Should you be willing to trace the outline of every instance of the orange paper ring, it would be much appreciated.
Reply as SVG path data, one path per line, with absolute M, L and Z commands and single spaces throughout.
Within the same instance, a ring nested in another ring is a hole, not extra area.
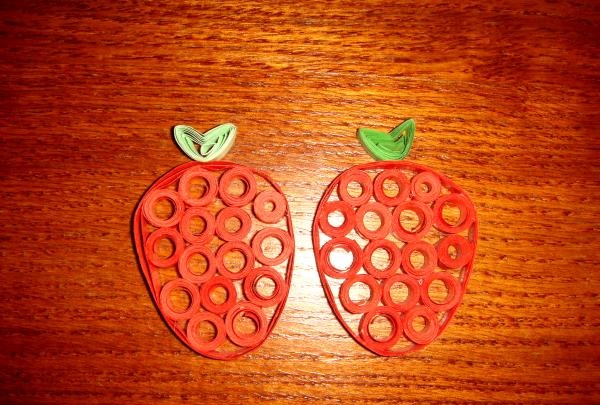
M 363 262 L 363 253 L 356 241 L 345 238 L 336 238 L 330 240 L 322 246 L 320 253 L 320 261 L 319 266 L 326 275 L 338 279 L 351 277 L 356 274 L 361 267 Z M 352 253 L 353 261 L 347 270 L 339 270 L 335 268 L 331 262 L 330 255 L 333 250 L 339 248 L 341 248 L 348 252 Z
M 264 228 L 255 234 L 252 240 L 252 250 L 256 259 L 265 265 L 272 266 L 282 263 L 292 254 L 292 240 L 290 234 L 283 230 L 278 228 Z M 266 256 L 262 249 L 262 243 L 267 237 L 272 237 L 280 241 L 282 248 L 280 254 L 272 258 Z
M 374 309 L 380 301 L 381 295 L 381 286 L 375 278 L 366 274 L 362 274 L 349 277 L 344 281 L 340 289 L 339 299 L 344 308 L 349 312 L 354 314 L 368 312 Z M 349 291 L 353 284 L 357 283 L 361 282 L 369 286 L 370 292 L 370 296 L 366 303 L 362 304 L 358 304 L 352 301 L 349 296 Z
M 422 277 L 432 272 L 437 265 L 437 251 L 434 246 L 424 241 L 420 241 L 416 242 L 411 242 L 406 244 L 403 249 L 402 256 L 402 267 L 407 273 L 417 277 Z M 411 261 L 411 254 L 416 251 L 420 252 L 424 258 L 424 262 L 422 268 L 415 268 Z
M 170 227 L 176 225 L 180 220 L 184 210 L 184 205 L 177 193 L 171 190 L 165 189 L 157 189 L 149 192 L 143 206 L 143 213 L 145 218 L 154 226 L 159 228 L 166 227 Z M 166 199 L 170 201 L 174 208 L 172 215 L 166 219 L 159 218 L 154 211 L 154 205 L 161 199 Z
M 395 169 L 386 169 L 377 175 L 374 181 L 374 185 L 373 190 L 375 199 L 381 203 L 390 206 L 395 206 L 405 201 L 409 194 L 410 190 L 410 184 L 408 180 L 401 170 Z M 393 180 L 397 185 L 399 190 L 397 195 L 391 196 L 386 195 L 384 189 L 384 184 L 386 180 Z
M 287 293 L 287 285 L 281 275 L 271 267 L 262 267 L 252 270 L 244 280 L 244 293 L 247 299 L 252 303 L 261 307 L 269 307 L 277 304 L 283 300 Z M 263 296 L 256 288 L 259 280 L 264 277 L 270 278 L 275 284 L 274 290 L 272 295 L 268 297 Z
M 242 240 L 247 236 L 251 229 L 252 224 L 252 220 L 249 214 L 239 207 L 226 207 L 217 214 L 216 223 L 216 234 L 222 239 L 226 241 Z M 236 231 L 232 233 L 227 230 L 227 221 L 232 218 L 237 218 L 240 222 L 240 228 Z
M 379 351 L 391 348 L 400 338 L 404 329 L 402 319 L 397 312 L 391 308 L 383 306 L 380 306 L 373 309 L 372 311 L 365 313 L 361 319 L 359 326 L 359 332 L 363 339 L 366 345 L 369 349 Z M 391 323 L 392 329 L 389 337 L 384 340 L 379 340 L 372 336 L 369 327 L 372 321 L 377 316 L 381 316 L 386 318 Z
M 237 300 L 237 293 L 233 282 L 228 278 L 221 276 L 215 276 L 203 284 L 200 291 L 202 305 L 206 310 L 218 314 L 226 313 L 230 308 L 234 306 Z M 218 287 L 223 287 L 227 293 L 227 298 L 223 303 L 219 304 L 214 303 L 210 297 L 211 291 Z
M 459 302 L 461 297 L 461 286 L 457 279 L 448 272 L 437 272 L 431 274 L 425 278 L 421 287 L 421 298 L 423 303 L 435 311 L 438 312 L 449 310 L 456 306 Z M 440 303 L 433 301 L 429 295 L 429 285 L 436 280 L 441 280 L 445 285 L 448 291 L 448 295 L 444 301 Z
M 178 278 L 167 283 L 161 288 L 159 300 L 162 313 L 167 317 L 173 320 L 183 320 L 191 318 L 198 310 L 200 305 L 200 299 L 198 287 L 189 281 Z M 178 288 L 183 290 L 189 295 L 190 303 L 184 312 L 176 312 L 170 304 L 170 296 L 173 290 Z
M 243 206 L 251 202 L 254 198 L 256 194 L 257 184 L 254 175 L 250 169 L 239 166 L 230 169 L 223 173 L 220 179 L 219 186 L 219 195 L 225 204 L 231 206 Z M 238 179 L 243 182 L 245 186 L 245 190 L 240 196 L 236 196 L 229 194 L 228 188 L 234 179 Z
M 415 307 L 407 313 L 405 314 L 404 325 L 404 332 L 407 338 L 417 344 L 421 344 L 423 345 L 431 343 L 437 336 L 439 329 L 439 323 L 436 314 L 429 308 L 421 305 Z M 421 331 L 416 331 L 413 325 L 413 321 L 418 315 L 426 319 L 426 327 Z
M 173 266 L 178 261 L 185 244 L 182 237 L 175 228 L 159 228 L 150 234 L 145 244 L 145 253 L 148 260 L 155 266 L 163 268 Z M 156 243 L 163 238 L 169 239 L 174 244 L 174 250 L 170 257 L 164 258 L 160 258 L 156 252 Z
M 394 233 L 397 238 L 407 242 L 417 241 L 427 234 L 427 233 L 431 227 L 433 219 L 432 220 L 433 215 L 431 209 L 423 203 L 416 201 L 407 201 L 397 206 L 392 213 L 392 228 Z M 401 213 L 406 210 L 411 210 L 416 213 L 419 219 L 420 226 L 415 232 L 404 229 L 401 223 Z
M 338 188 L 338 194 L 341 200 L 345 201 L 354 206 L 358 206 L 367 202 L 372 195 L 373 187 L 371 179 L 367 173 L 360 170 L 350 169 L 341 176 Z M 350 182 L 356 182 L 361 185 L 362 191 L 361 195 L 354 197 L 349 194 L 347 188 Z
M 216 267 L 214 254 L 212 252 L 206 245 L 189 245 L 180 257 L 178 263 L 178 269 L 181 276 L 185 279 L 197 284 L 203 283 L 213 277 L 216 272 Z M 204 256 L 206 263 L 206 270 L 200 275 L 193 273 L 189 266 L 189 261 L 192 255 L 197 254 Z
M 235 344 L 242 347 L 246 347 L 257 346 L 264 340 L 268 333 L 267 326 L 267 321 L 262 309 L 253 304 L 246 302 L 240 302 L 230 309 L 225 320 L 227 334 L 230 340 Z M 242 334 L 236 331 L 234 324 L 235 320 L 241 313 L 255 322 L 256 330 L 250 334 Z
M 254 262 L 255 258 L 250 247 L 246 243 L 239 241 L 230 241 L 221 245 L 217 252 L 216 259 L 217 270 L 224 276 L 229 279 L 235 280 L 242 279 L 251 271 L 254 266 Z M 245 257 L 245 265 L 237 272 L 232 272 L 225 266 L 225 258 L 226 254 L 233 251 L 238 251 Z
M 458 194 L 450 194 L 440 197 L 434 204 L 434 221 L 437 228 L 443 232 L 450 233 L 458 233 L 468 228 L 474 220 L 474 214 L 471 208 L 471 203 L 464 195 Z M 459 219 L 455 225 L 448 223 L 443 216 L 443 208 L 446 203 L 450 203 L 456 205 L 460 211 Z
M 448 235 L 441 240 L 440 240 L 437 246 L 438 256 L 439 262 L 448 269 L 455 269 L 460 268 L 467 264 L 472 259 L 473 251 L 471 245 L 467 239 L 459 235 Z M 452 245 L 455 249 L 457 254 L 455 258 L 450 257 L 448 250 Z
M 344 201 L 332 201 L 334 202 L 329 202 L 323 205 L 322 209 L 322 213 L 318 219 L 321 230 L 326 234 L 334 238 L 344 236 L 350 232 L 355 226 L 355 214 L 354 210 L 350 204 Z M 329 223 L 329 215 L 337 211 L 341 212 L 344 217 L 344 222 L 339 226 L 334 226 Z
M 225 324 L 222 318 L 213 313 L 204 311 L 206 312 L 200 312 L 193 316 L 188 323 L 186 330 L 186 334 L 188 342 L 193 349 L 202 352 L 214 350 L 226 341 L 226 335 Z M 202 341 L 197 334 L 197 327 L 203 322 L 208 322 L 212 324 L 215 330 L 215 335 L 211 341 Z
M 215 218 L 208 210 L 202 207 L 191 207 L 183 215 L 179 223 L 179 229 L 184 239 L 189 242 L 198 244 L 202 243 L 206 243 L 210 241 L 214 235 L 215 231 Z M 194 234 L 190 229 L 191 220 L 196 217 L 201 218 L 205 223 L 204 230 L 199 234 Z
M 439 178 L 433 173 L 428 171 L 424 171 L 412 177 L 411 186 L 412 194 L 416 200 L 426 203 L 432 202 L 437 199 L 441 191 L 441 184 Z M 421 190 L 424 185 L 427 190 Z
M 369 202 L 359 207 L 356 212 L 356 228 L 359 233 L 362 236 L 367 239 L 383 239 L 388 235 L 391 225 L 392 217 L 388 209 L 385 205 L 377 202 Z M 364 217 L 367 212 L 373 212 L 380 218 L 381 224 L 376 230 L 369 230 L 364 223 Z
M 382 299 L 384 304 L 400 312 L 406 312 L 413 308 L 419 301 L 420 295 L 420 287 L 416 279 L 406 274 L 397 274 L 385 280 L 382 292 Z M 391 294 L 391 289 L 395 283 L 402 283 L 406 285 L 408 289 L 408 295 L 405 301 L 399 302 L 394 301 Z
M 364 261 L 363 266 L 368 273 L 377 278 L 387 278 L 393 276 L 400 267 L 402 259 L 402 253 L 395 243 L 386 239 L 372 240 L 365 248 L 364 253 Z M 372 262 L 372 254 L 378 249 L 383 249 L 388 253 L 389 259 L 389 263 L 387 267 L 383 269 L 379 269 L 374 266 Z
M 211 172 L 197 166 L 195 166 L 186 170 L 180 178 L 178 186 L 178 192 L 185 203 L 191 206 L 205 206 L 211 203 L 216 197 L 218 189 L 217 177 Z M 194 198 L 190 196 L 189 191 L 193 178 L 201 178 L 206 182 L 207 186 L 203 195 L 198 198 Z
M 284 215 L 287 208 L 287 204 L 284 196 L 280 193 L 274 190 L 267 190 L 258 194 L 254 200 L 253 205 L 253 212 L 260 221 L 271 224 L 279 221 Z M 270 212 L 266 210 L 266 203 L 270 203 L 274 206 Z

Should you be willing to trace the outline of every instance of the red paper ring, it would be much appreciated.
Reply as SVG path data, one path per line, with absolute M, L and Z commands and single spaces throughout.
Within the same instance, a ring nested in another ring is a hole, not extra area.
M 219 195 L 225 204 L 231 206 L 243 206 L 251 202 L 254 198 L 256 194 L 257 184 L 253 173 L 249 168 L 239 167 L 234 167 L 224 172 L 220 179 L 219 186 Z M 236 178 L 242 181 L 245 185 L 245 189 L 241 196 L 236 196 L 229 194 L 228 189 L 229 186 L 232 182 Z
M 345 238 L 336 238 L 330 240 L 322 246 L 320 253 L 320 258 L 319 268 L 321 268 L 325 274 L 331 277 L 339 279 L 351 277 L 356 274 L 361 267 L 363 262 L 363 253 L 356 241 Z M 340 248 L 352 253 L 353 257 L 353 261 L 347 270 L 341 271 L 335 268 L 332 264 L 330 258 L 331 253 L 335 248 Z
M 321 230 L 326 234 L 334 238 L 344 236 L 350 232 L 355 227 L 355 211 L 349 203 L 342 201 L 334 201 L 324 204 L 321 211 L 322 213 L 318 219 Z M 329 223 L 329 214 L 337 211 L 341 212 L 344 216 L 344 220 L 343 224 L 337 227 L 334 226 Z
M 372 194 L 373 187 L 371 178 L 367 173 L 360 170 L 350 169 L 341 176 L 338 188 L 338 194 L 341 200 L 345 201 L 354 206 L 362 205 L 368 201 Z M 360 184 L 362 189 L 361 195 L 354 197 L 348 193 L 348 185 L 352 182 L 356 182 Z
M 412 194 L 416 200 L 426 203 L 432 202 L 437 199 L 441 191 L 441 184 L 438 176 L 431 172 L 424 171 L 412 177 L 411 186 Z M 427 186 L 427 191 L 422 190 L 423 185 Z
M 392 218 L 387 206 L 380 203 L 374 202 L 369 202 L 359 207 L 356 213 L 356 229 L 365 239 L 383 239 L 388 235 L 391 225 Z M 371 230 L 366 227 L 364 223 L 364 217 L 367 212 L 373 212 L 377 214 L 381 221 L 381 225 L 375 230 Z
M 374 309 L 380 301 L 381 295 L 381 286 L 375 278 L 366 274 L 361 274 L 349 277 L 344 281 L 340 289 L 339 295 L 339 299 L 344 308 L 349 312 L 354 314 L 368 312 Z M 350 299 L 349 295 L 349 291 L 353 284 L 358 282 L 361 282 L 369 286 L 371 294 L 367 302 L 363 304 L 357 304 Z
M 292 254 L 292 240 L 290 234 L 278 228 L 265 228 L 256 233 L 252 240 L 252 250 L 257 260 L 266 265 L 273 266 L 284 262 Z M 278 239 L 282 246 L 282 250 L 280 254 L 274 258 L 266 257 L 262 249 L 262 243 L 267 237 L 272 237 Z
M 210 351 L 215 349 L 225 342 L 226 336 L 225 324 L 222 318 L 215 314 L 210 312 L 199 312 L 189 320 L 186 331 L 188 342 L 193 349 L 202 352 Z M 215 329 L 215 335 L 212 340 L 207 342 L 200 339 L 197 335 L 197 327 L 203 322 L 208 322 L 212 324 Z
M 143 205 L 143 213 L 145 218 L 154 226 L 159 228 L 164 227 L 170 227 L 176 225 L 179 221 L 184 211 L 184 205 L 176 192 L 168 189 L 160 189 L 149 192 Z M 167 199 L 172 203 L 174 210 L 171 216 L 166 219 L 159 218 L 154 211 L 154 206 L 159 199 Z
M 192 207 L 187 210 L 182 217 L 179 223 L 179 229 L 184 239 L 191 243 L 197 243 L 197 244 L 209 242 L 214 235 L 215 229 L 215 218 L 208 210 L 202 207 Z M 195 234 L 190 231 L 190 224 L 193 217 L 199 217 L 204 221 L 205 225 L 204 230 L 199 234 Z
M 405 314 L 404 325 L 404 333 L 414 343 L 423 345 L 431 343 L 437 336 L 439 328 L 439 323 L 436 314 L 429 308 L 421 305 L 415 307 L 407 313 Z M 425 328 L 421 331 L 415 331 L 413 324 L 413 320 L 419 316 L 425 318 L 427 322 Z
M 260 221 L 271 224 L 279 221 L 285 214 L 287 207 L 285 197 L 279 192 L 272 190 L 267 190 L 258 194 L 254 200 L 253 205 L 253 212 Z M 273 203 L 273 209 L 270 211 L 266 211 L 265 207 L 268 202 Z
M 234 280 L 243 279 L 251 271 L 254 266 L 255 257 L 250 248 L 246 243 L 239 241 L 230 241 L 221 245 L 217 252 L 216 259 L 216 263 L 219 273 L 228 278 Z M 245 257 L 245 266 L 237 272 L 232 272 L 225 266 L 225 258 L 226 254 L 233 251 L 238 251 Z
M 214 173 L 197 166 L 194 166 L 184 172 L 179 181 L 178 188 L 178 192 L 185 203 L 191 206 L 205 206 L 211 203 L 216 197 L 218 189 L 217 179 Z M 195 178 L 203 178 L 207 184 L 207 188 L 204 193 L 200 198 L 192 198 L 189 194 L 189 190 L 191 185 L 191 181 Z
M 389 240 L 383 239 L 371 241 L 365 248 L 364 253 L 364 259 L 363 266 L 368 273 L 377 278 L 388 278 L 395 274 L 397 270 L 401 265 L 402 255 L 401 251 L 395 243 Z M 379 248 L 385 250 L 389 256 L 389 265 L 383 270 L 376 268 L 372 263 L 372 254 Z
M 428 232 L 431 227 L 433 214 L 430 208 L 423 203 L 416 201 L 407 201 L 397 206 L 392 213 L 392 228 L 394 233 L 397 238 L 407 242 L 418 241 Z M 401 223 L 401 213 L 406 210 L 411 210 L 415 212 L 419 218 L 421 226 L 415 233 L 404 229 Z
M 267 326 L 267 321 L 262 309 L 253 304 L 246 302 L 240 302 L 230 309 L 225 320 L 227 334 L 230 340 L 235 344 L 242 347 L 254 347 L 259 345 L 264 340 L 268 333 Z M 256 331 L 251 334 L 241 334 L 236 331 L 234 326 L 234 322 L 238 315 L 243 314 L 254 321 L 256 325 Z
M 206 310 L 218 314 L 226 313 L 230 308 L 234 306 L 237 300 L 237 293 L 233 282 L 228 278 L 221 276 L 215 276 L 203 284 L 200 291 L 202 305 Z M 223 287 L 227 293 L 227 298 L 222 304 L 215 304 L 210 297 L 210 292 L 217 287 Z
M 423 282 L 421 286 L 421 298 L 423 303 L 435 311 L 439 312 L 448 310 L 454 307 L 459 303 L 461 295 L 461 286 L 457 279 L 448 272 L 437 272 L 429 275 Z M 431 283 L 436 280 L 441 280 L 445 285 L 448 290 L 448 295 L 442 303 L 435 302 L 430 298 L 428 289 Z
M 402 319 L 397 312 L 390 308 L 384 306 L 380 306 L 375 308 L 371 311 L 364 314 L 359 325 L 359 332 L 368 347 L 377 350 L 383 350 L 388 349 L 394 345 L 399 340 L 404 328 Z M 382 341 L 375 339 L 371 334 L 369 328 L 371 321 L 377 316 L 383 316 L 392 324 L 392 330 L 390 336 L 386 339 Z
M 402 171 L 395 169 L 386 169 L 377 175 L 374 182 L 374 186 L 373 190 L 375 199 L 381 203 L 390 206 L 394 206 L 403 202 L 408 197 L 410 190 L 410 183 Z M 384 193 L 384 182 L 387 180 L 393 180 L 397 185 L 399 189 L 397 196 L 389 196 Z
M 197 284 L 203 283 L 212 278 L 216 271 L 215 257 L 211 250 L 207 246 L 201 245 L 190 245 L 185 250 L 179 259 L 178 268 L 180 275 L 185 279 Z M 193 254 L 199 254 L 205 257 L 207 265 L 206 269 L 203 273 L 199 275 L 192 272 L 189 266 L 189 260 Z
M 474 214 L 471 208 L 471 203 L 464 195 L 458 194 L 450 194 L 440 197 L 434 204 L 434 221 L 437 228 L 443 232 L 450 233 L 458 233 L 468 228 L 474 220 Z M 446 203 L 451 203 L 456 205 L 460 211 L 460 216 L 456 225 L 449 224 L 443 217 L 443 208 Z
M 250 215 L 242 209 L 238 207 L 226 207 L 217 214 L 216 223 L 216 234 L 222 239 L 226 241 L 242 240 L 247 236 L 250 231 L 252 225 L 252 221 Z M 240 222 L 240 228 L 236 231 L 232 233 L 228 231 L 226 226 L 227 222 L 231 218 L 237 218 Z
M 200 305 L 200 299 L 198 287 L 189 281 L 178 278 L 167 283 L 161 288 L 159 300 L 162 312 L 165 316 L 173 320 L 183 320 L 191 318 L 198 310 Z M 181 312 L 176 312 L 171 306 L 169 299 L 173 290 L 178 288 L 184 290 L 189 295 L 190 301 L 189 305 L 185 311 Z
M 417 277 L 422 277 L 432 272 L 437 265 L 438 258 L 437 257 L 437 251 L 433 245 L 424 241 L 420 241 L 416 242 L 411 242 L 406 244 L 403 249 L 402 256 L 402 267 L 407 273 Z M 422 268 L 415 268 L 411 262 L 410 258 L 412 253 L 416 251 L 421 252 L 424 257 L 424 263 Z
M 159 228 L 150 234 L 145 244 L 145 251 L 147 259 L 154 265 L 161 268 L 173 266 L 178 261 L 185 244 L 182 237 L 175 228 Z M 169 239 L 174 245 L 174 250 L 171 256 L 163 259 L 159 257 L 155 250 L 155 246 L 158 241 L 164 238 Z
M 449 235 L 440 240 L 437 246 L 438 255 L 438 259 L 443 266 L 450 269 L 455 269 L 460 268 L 467 264 L 471 260 L 473 252 L 471 245 L 467 239 L 459 235 Z M 456 250 L 457 254 L 456 258 L 453 258 L 449 255 L 448 250 L 450 246 L 454 246 Z
M 416 279 L 406 274 L 397 274 L 385 280 L 383 287 L 382 298 L 384 304 L 400 312 L 406 312 L 413 308 L 418 303 L 420 296 L 420 287 Z M 406 285 L 408 289 L 408 295 L 405 301 L 399 302 L 394 301 L 391 295 L 391 288 L 396 283 L 402 283 Z
M 250 302 L 261 307 L 269 307 L 277 304 L 287 295 L 287 284 L 281 275 L 276 271 L 270 267 L 260 267 L 262 268 L 257 268 L 250 272 L 244 281 L 244 293 Z M 275 287 L 273 293 L 270 297 L 265 297 L 256 290 L 257 282 L 264 277 L 270 278 L 275 283 Z

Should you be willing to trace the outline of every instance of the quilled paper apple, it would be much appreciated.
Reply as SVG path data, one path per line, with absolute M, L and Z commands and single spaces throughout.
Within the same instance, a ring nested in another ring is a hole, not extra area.
M 475 208 L 469 197 L 459 186 L 443 175 L 425 166 L 398 160 L 387 160 L 354 166 L 339 175 L 326 190 L 317 209 L 312 231 L 314 248 L 319 273 L 327 299 L 340 323 L 356 341 L 374 353 L 385 356 L 399 356 L 423 348 L 435 340 L 448 325 L 461 303 L 473 266 L 478 230 Z M 401 159 L 408 153 L 414 134 L 414 120 L 407 120 L 388 134 L 362 128 L 358 134 L 363 145 L 375 159 Z
M 227 360 L 236 358 L 260 346 L 272 331 L 284 307 L 290 286 L 293 267 L 294 239 L 288 203 L 279 186 L 264 173 L 242 165 L 221 161 L 209 161 L 223 156 L 234 142 L 236 128 L 231 124 L 225 124 L 202 134 L 187 126 L 175 126 L 175 138 L 186 154 L 197 161 L 178 166 L 161 177 L 144 194 L 134 214 L 134 238 L 139 261 L 149 289 L 159 311 L 172 331 L 193 351 L 210 358 Z

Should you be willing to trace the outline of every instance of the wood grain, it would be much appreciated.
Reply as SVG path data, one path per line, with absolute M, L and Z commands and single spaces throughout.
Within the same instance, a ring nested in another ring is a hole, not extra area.
M 295 402 L 387 404 L 406 403 L 600 403 L 599 293 L 600 231 L 600 113 L 600 8 L 592 2 L 421 2 L 383 1 L 148 2 L 124 1 L 0 2 L 0 83 L 1 253 L 0 403 L 264 403 Z M 260 349 L 236 362 L 217 362 L 193 354 L 171 334 L 155 310 L 139 270 L 131 240 L 131 214 L 140 196 L 159 175 L 187 160 L 174 145 L 170 127 L 183 122 L 203 130 L 221 122 L 235 122 L 240 136 L 228 159 L 270 172 L 287 194 L 292 211 L 297 246 L 295 273 L 288 303 L 273 334 Z M 417 136 L 409 159 L 443 172 L 462 186 L 474 200 L 480 220 L 480 238 L 475 269 L 463 305 L 444 334 L 427 349 L 404 358 L 380 358 L 364 350 L 347 335 L 330 310 L 319 281 L 310 239 L 313 213 L 325 187 L 341 170 L 370 160 L 355 138 L 356 127 L 389 129 L 410 116 L 417 121 Z

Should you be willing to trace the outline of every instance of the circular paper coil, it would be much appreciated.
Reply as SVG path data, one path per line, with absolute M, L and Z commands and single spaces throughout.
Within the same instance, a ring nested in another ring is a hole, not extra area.
M 421 287 L 421 298 L 423 303 L 435 311 L 438 312 L 449 310 L 456 306 L 459 302 L 461 297 L 461 286 L 457 279 L 451 274 L 447 272 L 436 272 L 431 274 L 423 280 Z M 433 301 L 429 295 L 429 287 L 432 282 L 438 280 L 443 281 L 448 291 L 447 297 L 440 303 Z
M 402 260 L 402 253 L 395 243 L 386 239 L 372 240 L 365 248 L 364 253 L 364 259 L 363 266 L 368 273 L 377 278 L 385 278 L 393 276 L 400 267 Z M 385 269 L 379 269 L 374 266 L 372 262 L 372 254 L 378 249 L 382 249 L 386 251 L 389 257 L 389 263 Z
M 292 240 L 290 234 L 278 228 L 264 228 L 255 234 L 252 240 L 252 250 L 257 260 L 266 265 L 272 266 L 285 262 L 292 253 Z M 262 250 L 262 243 L 267 237 L 272 237 L 279 240 L 282 248 L 281 252 L 275 257 L 267 257 Z
M 412 177 L 411 184 L 411 191 L 415 199 L 424 203 L 428 203 L 437 199 L 441 191 L 441 184 L 439 178 L 433 173 L 428 171 L 424 171 Z M 426 186 L 426 191 L 422 190 L 422 186 Z
M 172 266 L 176 264 L 185 244 L 180 234 L 173 228 L 160 228 L 153 232 L 152 232 L 146 241 L 145 248 L 146 258 L 155 266 L 163 268 Z M 174 244 L 174 250 L 170 256 L 166 258 L 160 258 L 156 252 L 155 247 L 159 240 L 164 238 L 168 239 Z
M 408 243 L 404 246 L 402 254 L 402 267 L 407 273 L 417 277 L 422 277 L 432 272 L 437 267 L 437 251 L 433 245 L 421 240 L 422 241 Z M 411 255 L 415 252 L 420 252 L 424 258 L 424 262 L 422 268 L 415 268 L 411 261 Z
M 222 239 L 226 241 L 242 240 L 247 236 L 251 229 L 252 225 L 252 220 L 249 214 L 240 208 L 238 207 L 225 207 L 217 214 L 216 223 L 216 234 Z M 237 218 L 240 222 L 240 226 L 238 230 L 234 232 L 229 232 L 227 229 L 227 221 L 232 218 Z
M 288 290 L 285 281 L 281 275 L 271 267 L 262 267 L 254 269 L 250 272 L 244 281 L 243 287 L 246 298 L 252 303 L 261 307 L 269 307 L 277 304 L 283 300 L 287 294 Z M 271 279 L 275 285 L 273 293 L 270 297 L 265 297 L 256 290 L 257 282 L 264 277 Z
M 259 345 L 266 337 L 268 332 L 267 328 L 267 321 L 262 309 L 253 304 L 246 302 L 240 302 L 230 309 L 226 317 L 226 328 L 229 339 L 235 344 L 242 347 L 255 346 Z M 251 334 L 241 334 L 235 330 L 235 319 L 241 314 L 253 320 L 256 326 L 255 332 Z
M 430 208 L 426 205 L 417 201 L 407 201 L 397 206 L 394 210 L 392 216 L 392 228 L 394 233 L 397 238 L 407 242 L 419 241 L 423 236 L 425 236 L 431 227 L 433 214 Z M 415 212 L 419 219 L 420 226 L 415 233 L 404 229 L 401 223 L 401 213 L 406 210 L 410 210 Z
M 385 280 L 382 292 L 382 299 L 384 304 L 395 310 L 402 312 L 406 312 L 413 308 L 419 301 L 420 297 L 420 287 L 416 279 L 406 274 L 397 274 Z M 405 284 L 408 290 L 408 295 L 405 301 L 399 302 L 394 301 L 391 292 L 392 286 L 397 283 Z
M 175 320 L 183 320 L 191 318 L 198 310 L 200 305 L 200 299 L 198 287 L 189 281 L 182 279 L 175 279 L 167 283 L 162 287 L 159 300 L 162 313 L 168 318 Z M 190 301 L 188 307 L 182 312 L 178 312 L 170 305 L 170 296 L 174 289 L 180 289 L 185 291 L 189 297 Z
M 468 228 L 474 222 L 474 213 L 470 202 L 464 195 L 458 194 L 449 194 L 441 197 L 434 202 L 433 213 L 435 226 L 443 232 L 453 234 L 458 233 Z M 451 224 L 446 221 L 443 216 L 443 208 L 446 203 L 454 204 L 460 211 L 460 215 L 456 224 Z
M 184 211 L 184 205 L 178 194 L 172 190 L 162 189 L 157 189 L 149 192 L 143 205 L 143 212 L 144 216 L 149 223 L 158 228 L 167 227 L 172 227 L 178 223 Z M 169 200 L 173 207 L 173 212 L 169 218 L 163 219 L 157 216 L 154 210 L 154 206 L 160 199 L 165 199 Z
M 380 306 L 364 314 L 359 325 L 359 332 L 365 343 L 370 349 L 378 351 L 386 350 L 392 347 L 398 341 L 402 334 L 404 328 L 402 319 L 397 312 L 390 308 L 384 306 Z M 373 319 L 378 316 L 383 316 L 390 322 L 392 329 L 389 337 L 382 341 L 374 338 L 371 334 L 369 327 Z
M 414 343 L 423 345 L 431 343 L 437 336 L 439 329 L 439 323 L 436 314 L 429 308 L 421 305 L 415 307 L 405 314 L 404 327 L 404 332 L 407 338 L 414 342 Z M 415 330 L 413 323 L 414 319 L 419 316 L 424 318 L 426 322 L 425 328 L 421 331 Z
M 218 184 L 216 176 L 211 172 L 200 167 L 195 166 L 186 170 L 180 178 L 178 186 L 178 193 L 186 204 L 196 207 L 201 206 L 205 206 L 211 203 L 216 197 L 218 189 Z M 190 196 L 189 192 L 192 180 L 196 178 L 202 178 L 206 183 L 206 188 L 203 195 L 198 198 L 194 198 Z
M 186 330 L 186 334 L 188 342 L 192 348 L 200 352 L 210 351 L 215 349 L 225 342 L 226 338 L 226 333 L 225 324 L 222 318 L 213 313 L 204 311 L 205 312 L 200 312 L 195 315 L 189 320 Z M 215 335 L 211 341 L 202 341 L 197 334 L 198 326 L 203 322 L 208 322 L 212 324 L 215 330 Z
M 209 211 L 202 207 L 191 207 L 183 215 L 179 223 L 179 229 L 184 239 L 191 243 L 200 244 L 209 242 L 215 234 L 215 218 Z M 194 234 L 190 229 L 190 225 L 193 218 L 200 217 L 205 222 L 204 230 L 199 234 Z
M 225 204 L 231 206 L 243 206 L 251 202 L 254 198 L 256 194 L 257 186 L 254 175 L 250 169 L 239 166 L 230 169 L 223 173 L 220 179 L 219 186 L 219 195 Z M 245 190 L 240 196 L 236 196 L 229 194 L 228 189 L 234 179 L 239 179 L 245 186 Z
M 363 274 L 348 277 L 344 282 L 340 288 L 339 299 L 344 308 L 349 312 L 354 314 L 368 312 L 374 309 L 378 304 L 381 297 L 381 286 L 375 278 L 369 275 Z M 368 286 L 370 290 L 370 296 L 366 303 L 362 304 L 358 304 L 352 301 L 349 295 L 349 291 L 353 284 L 357 283 L 362 282 Z
M 283 195 L 277 191 L 271 190 L 267 190 L 258 194 L 255 199 L 253 205 L 253 212 L 260 221 L 271 224 L 276 223 L 284 216 L 287 209 L 287 204 Z M 270 211 L 265 210 L 267 202 L 273 204 L 273 209 Z
M 345 238 L 335 238 L 325 243 L 320 251 L 320 255 L 319 266 L 325 274 L 331 277 L 340 279 L 350 277 L 356 274 L 361 267 L 363 262 L 363 253 L 356 241 Z M 340 248 L 351 253 L 353 257 L 353 261 L 347 270 L 341 270 L 341 271 L 335 268 L 331 262 L 330 256 L 331 252 L 338 248 Z
M 401 170 L 395 169 L 385 169 L 376 176 L 373 189 L 375 199 L 380 202 L 388 206 L 395 206 L 405 201 L 409 194 L 410 190 L 410 184 L 408 180 Z M 385 194 L 384 185 L 386 180 L 392 180 L 398 185 L 398 194 L 394 196 L 389 196 Z
M 325 204 L 322 209 L 321 214 L 318 219 L 321 230 L 326 234 L 334 238 L 344 236 L 350 232 L 354 228 L 356 216 L 354 210 L 350 204 L 344 201 L 333 201 Z M 344 216 L 344 222 L 338 227 L 334 226 L 329 223 L 329 214 L 338 211 Z
M 237 293 L 233 282 L 228 278 L 221 276 L 215 276 L 207 281 L 203 284 L 200 291 L 202 306 L 208 311 L 218 314 L 224 313 L 234 306 L 237 300 Z M 227 293 L 227 298 L 223 303 L 219 304 L 214 303 L 210 297 L 210 293 L 217 287 L 223 287 Z
M 364 171 L 351 169 L 342 174 L 338 187 L 338 192 L 340 199 L 347 202 L 353 206 L 358 206 L 367 202 L 370 198 L 372 194 L 373 188 L 372 182 L 370 176 Z M 348 185 L 352 182 L 356 182 L 361 185 L 362 191 L 361 195 L 354 197 L 348 193 Z
M 228 278 L 234 280 L 244 279 L 254 266 L 254 255 L 250 247 L 246 243 L 239 241 L 230 241 L 221 245 L 217 252 L 216 259 L 216 263 L 219 273 Z M 237 272 L 233 272 L 228 269 L 225 264 L 225 257 L 229 252 L 238 251 L 245 257 L 245 265 Z
M 180 256 L 178 263 L 178 269 L 181 276 L 185 279 L 197 284 L 201 284 L 207 281 L 215 275 L 216 271 L 216 266 L 214 254 L 212 252 L 206 245 L 189 245 Z M 190 258 L 196 254 L 203 256 L 206 262 L 206 270 L 201 274 L 194 274 L 190 268 L 189 263 Z
M 467 239 L 458 235 L 448 235 L 440 240 L 437 245 L 438 259 L 442 265 L 449 269 L 457 269 L 462 267 L 467 264 L 471 260 L 473 253 L 471 245 Z M 452 258 L 448 251 L 452 245 L 456 250 L 456 257 Z
M 388 235 L 391 225 L 392 217 L 387 207 L 381 203 L 373 202 L 369 202 L 359 207 L 356 212 L 356 228 L 360 235 L 367 239 L 383 239 Z M 369 212 L 373 212 L 380 218 L 381 224 L 376 230 L 369 230 L 364 223 L 364 216 Z

